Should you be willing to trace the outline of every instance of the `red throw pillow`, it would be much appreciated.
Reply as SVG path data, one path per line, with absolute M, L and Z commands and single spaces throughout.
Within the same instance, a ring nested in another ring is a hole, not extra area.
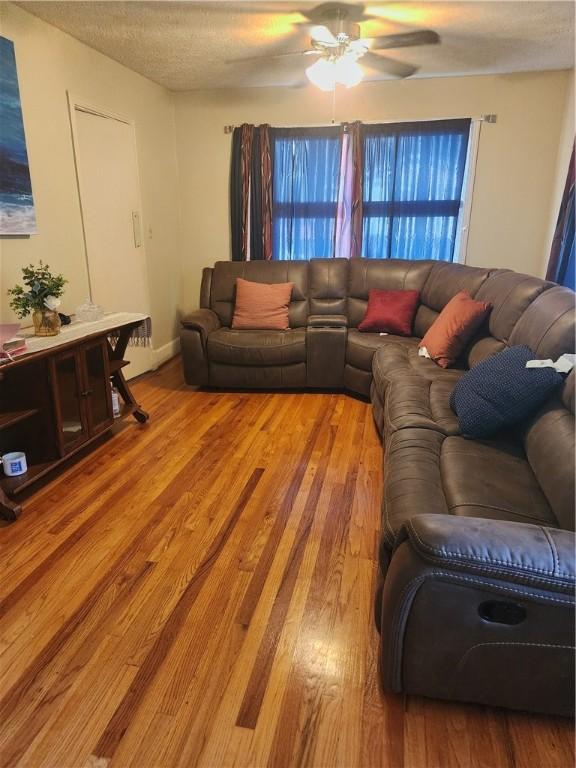
M 419 301 L 419 290 L 386 290 L 370 289 L 367 309 L 365 316 L 357 329 L 364 332 L 385 332 L 403 336 L 411 336 L 413 321 Z
M 419 348 L 425 348 L 430 358 L 440 366 L 446 368 L 453 364 L 462 352 L 468 342 L 484 321 L 493 307 L 490 303 L 473 300 L 467 291 L 463 290 L 456 294 L 446 305 L 432 324 L 419 344 Z
M 273 284 L 257 283 L 237 278 L 236 285 L 236 301 L 232 325 L 232 329 L 285 330 L 289 328 L 289 318 L 288 311 L 293 286 L 292 282 Z

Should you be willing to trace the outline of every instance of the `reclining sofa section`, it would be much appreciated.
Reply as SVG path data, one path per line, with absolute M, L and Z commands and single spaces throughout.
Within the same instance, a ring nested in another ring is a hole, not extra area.
M 573 370 L 560 390 L 525 423 L 490 440 L 463 439 L 448 401 L 453 388 L 466 369 L 510 345 L 527 344 L 539 358 L 554 358 L 575 349 L 575 293 L 546 281 L 507 270 L 492 270 L 428 261 L 316 259 L 309 262 L 220 262 L 203 272 L 200 309 L 182 320 L 181 342 L 185 377 L 189 384 L 234 388 L 339 388 L 371 398 L 375 422 L 384 446 L 384 489 L 375 618 L 381 633 L 381 670 L 384 687 L 394 691 L 566 715 L 574 711 L 574 514 L 575 374 Z M 456 368 L 444 369 L 417 354 L 417 343 L 446 304 L 461 289 L 493 306 L 487 326 L 473 339 Z M 288 331 L 231 331 L 236 277 L 267 283 L 293 281 Z M 419 291 L 421 302 L 415 318 L 413 338 L 358 332 L 371 288 Z
M 313 388 L 342 388 L 368 397 L 372 380 L 372 358 L 377 349 L 390 341 L 415 347 L 417 339 L 360 332 L 356 330 L 366 311 L 369 289 L 420 290 L 421 300 L 414 326 L 416 337 L 421 337 L 450 298 L 460 290 L 467 289 L 473 297 L 488 277 L 503 270 L 490 270 L 430 261 L 315 259 L 308 262 L 295 261 L 273 262 L 219 262 L 203 271 L 199 310 L 182 319 L 181 343 L 185 377 L 188 384 L 257 389 L 306 387 Z M 235 298 L 235 284 L 238 277 L 262 283 L 290 282 L 294 284 L 289 311 L 290 330 L 286 331 L 237 331 L 231 329 Z

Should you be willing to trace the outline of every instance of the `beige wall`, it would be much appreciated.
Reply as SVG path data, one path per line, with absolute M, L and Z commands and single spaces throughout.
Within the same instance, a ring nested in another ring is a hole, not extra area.
M 88 294 L 87 273 L 67 101 L 67 90 L 82 101 L 97 105 L 133 119 L 136 125 L 143 210 L 143 233 L 152 229 L 152 239 L 145 239 L 153 321 L 153 342 L 157 349 L 177 336 L 177 311 L 180 281 L 178 182 L 175 143 L 173 94 L 100 54 L 33 16 L 8 3 L 0 5 L 0 34 L 14 41 L 38 227 L 38 234 L 25 238 L 0 238 L 0 279 L 2 320 L 12 319 L 5 290 L 19 281 L 21 266 L 42 259 L 67 277 L 69 282 L 63 302 L 63 311 L 71 312 Z
M 543 254 L 542 275 L 545 275 L 548 262 L 550 248 L 556 225 L 557 219 L 565 185 L 571 156 L 575 138 L 575 73 L 573 69 L 569 74 L 568 86 L 558 145 L 557 158 L 555 169 L 555 180 L 551 198 L 551 206 L 547 246 Z
M 399 82 L 367 83 L 337 95 L 336 121 L 359 119 L 366 121 L 412 120 L 498 114 L 497 124 L 482 124 L 468 246 L 467 264 L 507 267 L 537 275 L 542 273 L 543 256 L 548 246 L 550 219 L 550 201 L 555 185 L 558 146 L 571 75 L 564 71 L 494 76 L 426 79 Z M 229 257 L 228 185 L 231 137 L 223 133 L 223 125 L 267 122 L 273 125 L 327 124 L 331 118 L 332 97 L 308 86 L 305 90 L 269 89 L 220 90 L 176 94 L 176 122 L 181 188 L 181 212 L 183 232 L 183 306 L 189 310 L 197 305 L 201 267 Z

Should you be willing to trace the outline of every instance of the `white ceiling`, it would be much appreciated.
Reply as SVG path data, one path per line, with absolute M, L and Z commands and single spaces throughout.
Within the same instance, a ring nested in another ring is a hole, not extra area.
M 309 33 L 298 10 L 315 8 L 316 2 L 253 1 L 213 2 L 128 1 L 78 2 L 18 2 L 20 6 L 129 68 L 172 90 L 227 88 L 264 85 L 294 85 L 311 59 L 298 56 L 263 62 L 229 62 L 238 58 L 302 50 L 309 45 Z M 442 39 L 442 45 L 387 51 L 386 55 L 420 66 L 417 77 L 499 73 L 572 68 L 574 64 L 574 5 L 572 1 L 539 2 L 530 0 L 455 2 L 411 0 L 407 2 L 365 2 L 366 11 L 376 18 L 362 24 L 363 37 L 428 28 L 437 31 Z M 367 79 L 385 79 L 384 75 L 367 70 Z

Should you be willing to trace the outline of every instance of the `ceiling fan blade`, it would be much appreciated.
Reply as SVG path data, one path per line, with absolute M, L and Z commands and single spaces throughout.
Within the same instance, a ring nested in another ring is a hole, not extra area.
M 372 50 L 378 50 L 391 49 L 415 46 L 428 45 L 437 44 L 441 42 L 439 35 L 435 32 L 431 30 L 421 30 L 419 31 L 379 36 L 365 39 L 370 44 Z
M 364 14 L 365 6 L 358 4 L 352 4 L 336 2 L 329 2 L 321 4 L 310 10 L 300 10 L 301 15 L 313 22 L 317 24 L 321 24 L 331 20 L 335 20 L 339 18 L 345 19 L 352 22 L 357 22 L 369 20 L 375 17 Z
M 262 60 L 247 61 L 241 64 L 236 64 L 236 70 L 242 77 L 243 85 L 253 87 L 269 87 L 280 86 L 294 88 L 306 86 L 309 82 L 305 74 L 307 64 L 306 59 L 300 59 L 296 57 L 271 58 L 263 63 Z M 318 58 L 314 56 L 308 63 L 315 62 Z
M 207 0 L 204 3 L 199 0 L 194 0 L 193 5 L 195 10 L 217 14 L 228 15 L 232 13 L 245 15 L 282 14 L 295 14 L 304 15 L 299 11 L 295 12 L 290 3 L 273 0 L 267 3 L 260 0 L 256 2 L 244 2 L 241 0 L 234 0 L 226 2 L 215 2 L 215 0 Z
M 418 67 L 391 59 L 368 51 L 360 60 L 360 64 L 365 63 L 369 66 L 383 73 L 391 75 L 398 78 L 405 78 L 409 77 L 417 71 Z
M 314 49 L 308 49 L 310 50 L 297 51 L 274 54 L 267 54 L 256 56 L 237 58 L 225 61 L 226 64 L 233 64 L 237 63 L 258 61 L 263 62 L 267 60 L 274 60 L 297 56 L 321 55 L 321 51 Z
M 289 87 L 294 90 L 299 90 L 307 87 L 310 86 L 310 82 L 307 78 L 303 78 L 291 84 Z

